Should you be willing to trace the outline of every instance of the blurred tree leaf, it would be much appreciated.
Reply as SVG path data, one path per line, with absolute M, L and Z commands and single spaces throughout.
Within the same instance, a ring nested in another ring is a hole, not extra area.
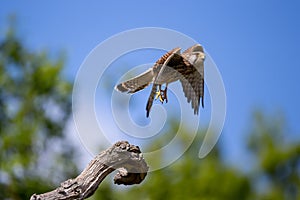
M 149 173 L 143 184 L 132 187 L 128 187 L 123 190 L 117 190 L 114 193 L 112 187 L 109 191 L 106 186 L 105 191 L 100 187 L 94 196 L 89 199 L 98 199 L 103 198 L 103 193 L 110 194 L 110 199 L 151 199 L 155 200 L 164 199 L 212 199 L 247 199 L 247 197 L 251 196 L 251 190 L 250 183 L 247 176 L 237 170 L 225 165 L 222 161 L 218 146 L 204 159 L 198 159 L 198 153 L 201 142 L 203 139 L 203 135 L 200 131 L 193 143 L 180 159 L 171 165 L 162 169 Z M 171 130 L 155 141 L 143 152 L 150 152 L 147 150 L 154 150 L 161 147 L 161 144 L 164 144 L 173 137 L 176 132 L 177 122 L 173 121 L 174 126 L 169 129 Z M 162 162 L 162 160 L 167 153 L 162 151 L 162 155 L 151 160 L 147 160 L 148 164 L 152 165 L 158 162 Z M 185 143 L 187 138 L 190 137 L 188 132 L 186 130 L 180 139 L 182 143 Z
M 64 60 L 61 58 L 55 61 L 49 59 L 46 52 L 32 52 L 25 47 L 20 39 L 16 36 L 14 27 L 10 27 L 5 37 L 0 42 L 0 134 L 1 138 L 0 145 L 0 199 L 29 199 L 33 193 L 44 192 L 48 190 L 59 182 L 76 175 L 78 171 L 73 161 L 75 153 L 74 148 L 64 138 L 64 128 L 71 112 L 70 96 L 72 85 L 61 76 L 61 71 L 64 65 Z
M 0 173 L 0 199 L 28 199 L 32 193 L 41 193 L 51 189 L 62 181 L 77 175 L 78 171 L 73 161 L 75 152 L 73 147 L 65 140 L 63 131 L 71 110 L 70 101 L 71 84 L 61 77 L 61 71 L 64 65 L 64 61 L 61 57 L 55 61 L 49 59 L 46 52 L 30 52 L 15 35 L 15 30 L 11 26 L 4 39 L 0 41 Z M 266 116 L 260 111 L 256 111 L 250 129 L 250 138 L 248 142 L 248 149 L 253 158 L 250 171 L 247 173 L 225 163 L 221 152 L 222 148 L 220 141 L 211 153 L 203 159 L 198 159 L 199 146 L 204 136 L 199 133 L 193 143 L 180 159 L 166 168 L 149 173 L 145 181 L 140 185 L 128 187 L 112 186 L 109 177 L 90 199 L 188 199 L 268 199 L 272 200 L 281 199 L 300 199 L 300 146 L 299 141 L 287 141 L 286 136 L 289 132 L 282 113 L 276 113 L 271 116 Z M 178 122 L 174 121 L 170 126 L 169 131 L 156 141 L 149 145 L 148 149 L 153 150 L 163 147 L 174 135 L 178 128 Z M 159 164 L 169 152 L 164 152 L 153 160 L 146 160 L 151 165 Z M 182 144 L 188 141 L 190 136 L 186 130 L 180 139 Z M 178 148 L 183 145 L 178 144 Z
M 226 165 L 221 153 L 222 147 L 219 141 L 211 153 L 203 159 L 198 158 L 199 145 L 203 139 L 203 135 L 199 132 L 193 143 L 180 159 L 166 168 L 149 173 L 144 182 L 140 185 L 119 189 L 115 186 L 111 186 L 108 181 L 104 188 L 99 188 L 95 195 L 89 199 L 149 199 L 153 200 L 166 199 L 204 199 L 213 200 L 234 199 L 238 200 L 243 199 L 257 199 L 268 200 L 285 199 L 287 200 L 300 198 L 300 146 L 299 141 L 287 141 L 285 138 L 287 135 L 284 118 L 281 112 L 272 116 L 265 116 L 261 111 L 257 111 L 254 115 L 249 137 L 249 154 L 253 155 L 254 159 L 249 159 L 249 164 L 251 168 L 249 172 L 241 170 L 233 166 Z M 160 148 L 169 141 L 175 134 L 178 122 L 174 122 L 169 132 L 166 133 L 156 141 L 151 144 L 148 149 L 153 150 Z M 161 162 L 165 155 L 165 151 L 162 154 L 153 160 L 146 160 L 151 165 Z M 181 138 L 183 144 L 189 133 L 186 131 Z
M 289 135 L 288 129 L 285 124 L 285 120 L 282 113 L 276 113 L 268 117 L 264 115 L 259 111 L 255 111 L 254 114 L 254 124 L 251 131 L 249 143 L 249 147 L 257 162 L 257 169 L 253 169 L 252 180 L 252 184 L 263 186 L 257 190 L 259 190 L 256 199 L 300 199 L 300 146 L 299 141 L 288 141 L 287 139 Z

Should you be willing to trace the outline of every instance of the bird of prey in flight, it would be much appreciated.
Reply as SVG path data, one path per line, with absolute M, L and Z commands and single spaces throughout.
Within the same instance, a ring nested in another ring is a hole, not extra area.
M 178 47 L 173 49 L 165 54 L 160 58 L 156 62 L 153 67 L 152 67 L 145 72 L 131 79 L 121 83 L 116 86 L 115 89 L 121 92 L 134 93 L 141 90 L 145 88 L 152 83 L 153 83 L 151 92 L 147 103 L 146 110 L 146 115 L 148 118 L 153 102 L 154 98 L 159 99 L 163 103 L 164 101 L 168 102 L 167 94 L 168 84 L 174 82 L 178 80 L 180 81 L 186 98 L 189 104 L 191 101 L 191 105 L 194 110 L 194 114 L 198 114 L 199 110 L 200 98 L 201 100 L 202 107 L 204 107 L 204 65 L 205 55 L 203 48 L 200 44 L 196 44 L 181 53 L 181 48 Z M 164 89 L 161 88 L 164 83 L 165 85 Z

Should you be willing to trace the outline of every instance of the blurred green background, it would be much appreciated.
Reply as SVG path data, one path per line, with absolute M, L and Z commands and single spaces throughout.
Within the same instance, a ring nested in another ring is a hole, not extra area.
M 0 162 L 0 199 L 27 199 L 34 193 L 42 193 L 57 187 L 60 182 L 69 178 L 75 177 L 79 172 L 76 161 L 76 148 L 70 141 L 66 140 L 64 132 L 65 122 L 70 116 L 71 111 L 70 102 L 72 86 L 62 75 L 65 59 L 63 54 L 51 59 L 46 51 L 34 51 L 26 47 L 18 35 L 15 27 L 11 24 L 7 29 L 5 36 L 0 42 L 0 111 Z M 285 121 L 284 113 L 275 111 L 271 114 L 265 114 L 263 110 L 258 109 L 249 114 L 250 118 L 246 131 L 247 138 L 245 144 L 248 169 L 244 170 L 226 163 L 223 158 L 221 139 L 213 151 L 204 159 L 196 158 L 202 138 L 201 130 L 193 144 L 181 158 L 169 167 L 150 173 L 142 184 L 135 186 L 112 186 L 112 177 L 108 177 L 101 185 L 94 196 L 89 199 L 247 199 L 300 199 L 300 145 L 299 141 L 286 140 L 285 136 L 290 134 L 290 129 Z M 146 148 L 152 148 L 169 140 L 172 135 L 172 130 L 157 141 Z M 160 161 L 163 156 L 154 160 L 147 160 L 148 163 Z M 174 121 L 174 128 L 178 122 Z
M 188 35 L 201 43 L 217 63 L 225 84 L 227 95 L 227 115 L 224 130 L 216 146 L 203 160 L 198 158 L 199 144 L 202 143 L 205 130 L 200 130 L 194 142 L 181 158 L 171 165 L 163 169 L 149 173 L 145 180 L 140 185 L 128 186 L 116 186 L 112 184 L 112 175 L 106 178 L 91 199 L 228 199 L 289 200 L 300 199 L 300 168 L 299 105 L 300 97 L 298 79 L 300 68 L 298 56 L 300 43 L 299 1 L 284 2 L 280 0 L 252 1 L 173 1 L 129 2 L 71 1 L 52 1 L 47 4 L 39 1 L 19 2 L 13 0 L 0 3 L 0 10 L 0 199 L 29 199 L 33 193 L 44 193 L 57 187 L 63 181 L 77 176 L 92 158 L 79 142 L 74 130 L 69 130 L 72 119 L 71 98 L 74 78 L 84 58 L 95 46 L 109 37 L 122 31 L 139 27 L 162 27 L 174 29 Z M 176 117 L 170 124 L 169 130 L 156 140 L 141 146 L 143 152 L 163 146 L 174 136 L 178 123 Z M 129 60 L 126 64 L 132 66 L 147 62 L 154 62 L 157 56 L 140 54 L 140 57 Z M 162 162 L 167 151 L 154 160 L 147 160 L 148 164 Z M 184 135 L 180 142 L 186 143 Z M 201 118 L 201 127 L 206 127 Z M 207 107 L 199 112 L 207 112 Z

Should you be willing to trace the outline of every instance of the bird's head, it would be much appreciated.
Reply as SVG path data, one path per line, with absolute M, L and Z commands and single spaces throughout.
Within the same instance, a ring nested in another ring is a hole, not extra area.
M 205 54 L 203 48 L 200 44 L 197 44 L 191 47 L 191 55 L 197 55 L 198 59 L 206 60 L 205 59 Z
M 204 63 L 203 62 L 205 59 L 205 54 L 203 48 L 200 44 L 195 44 L 195 45 L 189 48 L 183 53 L 184 57 L 186 57 L 189 61 L 190 63 L 198 65 L 196 64 L 200 63 Z

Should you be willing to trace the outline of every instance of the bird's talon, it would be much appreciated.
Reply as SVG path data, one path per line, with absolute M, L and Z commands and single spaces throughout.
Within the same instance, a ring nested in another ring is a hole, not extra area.
M 160 95 L 159 99 L 162 104 L 163 104 L 164 100 L 162 97 L 162 95 Z
M 163 94 L 161 90 L 160 90 L 156 92 L 156 95 L 155 99 L 159 99 L 160 102 L 163 103 L 165 99 L 164 94 L 164 92 Z
M 156 99 L 160 98 L 161 100 L 161 94 L 160 90 L 156 92 L 156 96 L 155 99 Z
M 166 101 L 166 103 L 168 103 L 167 92 L 167 87 L 164 91 L 164 98 Z

